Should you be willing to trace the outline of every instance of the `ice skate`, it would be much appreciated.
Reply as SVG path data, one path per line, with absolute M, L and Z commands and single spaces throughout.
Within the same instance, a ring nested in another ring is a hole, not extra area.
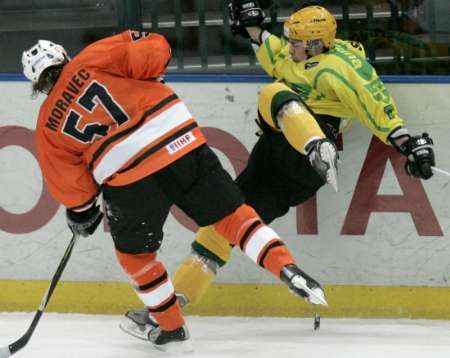
M 190 337 L 187 327 L 184 325 L 173 331 L 165 331 L 160 329 L 160 327 L 157 327 L 151 330 L 148 335 L 148 340 L 152 343 L 155 348 L 168 353 L 176 354 L 190 352 L 194 349 L 189 339 Z
M 124 332 L 130 335 L 143 340 L 148 340 L 148 336 L 150 332 L 154 329 L 158 327 L 157 322 L 152 319 L 149 315 L 149 310 L 145 309 L 140 309 L 132 310 L 128 311 L 123 319 L 119 324 L 119 328 Z
M 148 335 L 152 329 L 158 327 L 158 323 L 153 319 L 151 317 L 148 310 L 145 308 L 130 310 L 126 313 L 124 318 L 119 324 L 119 328 L 124 332 L 137 338 L 144 340 L 148 340 Z M 180 293 L 176 293 L 177 298 L 181 307 L 183 307 L 188 303 L 188 299 L 184 294 Z
M 327 139 L 321 139 L 311 143 L 310 147 L 308 151 L 308 157 L 312 166 L 316 171 L 322 178 L 324 180 L 331 185 L 336 192 L 338 191 L 337 170 L 337 164 L 338 154 L 336 146 L 332 142 Z
M 324 292 L 319 283 L 311 277 L 301 270 L 295 265 L 291 264 L 284 267 L 281 273 L 281 280 L 285 282 L 288 286 L 291 292 L 300 296 L 308 302 L 312 304 L 319 305 L 328 305 L 325 296 Z

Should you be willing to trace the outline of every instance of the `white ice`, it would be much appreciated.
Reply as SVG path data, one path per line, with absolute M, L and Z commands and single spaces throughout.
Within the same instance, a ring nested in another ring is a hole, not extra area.
M 218 317 L 186 317 L 194 344 L 194 352 L 185 356 L 189 358 L 203 357 L 214 358 L 257 358 L 261 357 L 274 358 L 391 358 L 450 358 L 450 321 L 334 319 L 322 318 L 320 331 L 313 331 L 313 319 Z M 118 329 L 119 316 L 53 314 L 45 313 L 28 345 L 13 357 L 51 358 L 110 358 L 115 357 L 138 358 L 150 357 L 167 358 L 172 356 L 153 349 L 149 343 L 132 338 Z M 29 326 L 34 313 L 0 313 L 0 348 L 4 347 L 20 337 Z

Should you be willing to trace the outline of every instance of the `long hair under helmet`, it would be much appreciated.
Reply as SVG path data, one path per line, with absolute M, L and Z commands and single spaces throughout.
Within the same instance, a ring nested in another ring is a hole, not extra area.
M 35 45 L 28 50 L 23 52 L 22 57 L 23 72 L 26 78 L 32 82 L 33 90 L 33 96 L 40 92 L 48 94 L 61 73 L 63 67 L 70 59 L 66 51 L 62 46 L 47 40 L 39 40 Z
M 62 64 L 68 62 L 70 58 L 68 57 L 67 53 L 63 47 L 47 40 L 39 40 L 37 44 L 32 47 L 28 50 L 23 52 L 22 57 L 23 73 L 32 83 L 38 82 L 39 78 L 43 71 L 49 67 Z

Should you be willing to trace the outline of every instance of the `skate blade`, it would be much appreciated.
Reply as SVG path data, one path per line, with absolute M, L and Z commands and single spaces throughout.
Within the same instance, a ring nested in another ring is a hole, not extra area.
M 149 332 L 154 328 L 150 325 L 146 325 L 144 330 L 141 329 L 138 325 L 128 318 L 126 318 L 121 322 L 119 324 L 119 328 L 124 332 L 136 338 L 143 340 L 148 341 L 148 336 Z
M 328 304 L 325 298 L 324 293 L 322 289 L 317 287 L 312 289 L 307 286 L 306 281 L 302 276 L 298 275 L 292 279 L 292 284 L 298 288 L 302 289 L 304 291 L 309 295 L 306 299 L 309 303 L 317 305 L 323 305 L 328 306 Z
M 326 174 L 326 178 L 327 182 L 331 185 L 336 192 L 338 192 L 337 169 L 335 164 L 336 162 L 336 157 L 337 153 L 331 143 L 324 143 L 320 148 L 320 154 L 322 159 L 328 163 L 329 167 Z
M 188 353 L 193 351 L 193 347 L 190 341 L 184 340 L 186 341 L 178 341 L 172 342 L 162 345 L 158 345 L 152 344 L 154 348 L 164 352 L 177 355 L 180 354 Z
M 310 290 L 309 291 L 309 301 L 311 304 L 328 306 L 328 304 L 325 298 L 323 290 L 322 290 L 318 288 Z

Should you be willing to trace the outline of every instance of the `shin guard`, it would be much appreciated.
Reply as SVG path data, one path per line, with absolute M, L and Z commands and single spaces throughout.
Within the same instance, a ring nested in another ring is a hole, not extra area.
M 172 278 L 176 292 L 184 295 L 187 299 L 187 303 L 195 304 L 199 302 L 211 284 L 215 277 L 215 273 L 203 259 L 203 258 L 193 253 L 186 258 L 177 269 Z
M 182 294 L 187 301 L 186 303 L 197 304 L 204 295 L 214 279 L 218 268 L 225 264 L 229 260 L 231 253 L 231 245 L 221 235 L 217 233 L 213 226 L 208 226 L 199 228 L 192 246 L 192 252 L 178 267 L 172 279 L 177 294 Z

